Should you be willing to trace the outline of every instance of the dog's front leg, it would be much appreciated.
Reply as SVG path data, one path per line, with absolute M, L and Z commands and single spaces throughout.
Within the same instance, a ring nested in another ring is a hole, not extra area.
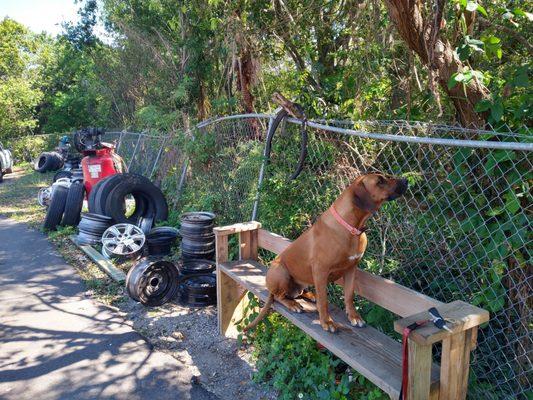
M 357 266 L 352 267 L 344 275 L 344 280 L 343 285 L 344 289 L 345 309 L 349 320 L 352 326 L 363 327 L 365 326 L 365 323 L 358 312 L 355 309 L 354 302 L 354 298 L 356 283 Z
M 323 329 L 327 331 L 334 332 L 337 330 L 338 326 L 332 319 L 329 313 L 328 307 L 327 286 L 328 280 L 328 276 L 327 272 L 324 272 L 324 268 L 317 267 L 313 267 L 313 277 L 316 293 L 317 307 L 319 314 L 320 323 Z

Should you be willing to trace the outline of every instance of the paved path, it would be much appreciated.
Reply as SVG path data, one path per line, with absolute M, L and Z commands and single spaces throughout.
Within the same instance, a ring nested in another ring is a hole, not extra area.
M 74 269 L 61 258 L 42 234 L 28 229 L 24 224 L 0 217 L 0 400 L 95 399 L 176 399 L 211 400 L 216 398 L 199 386 L 190 384 L 191 372 L 177 360 L 166 354 L 156 351 L 119 316 L 109 309 L 84 296 L 84 286 Z

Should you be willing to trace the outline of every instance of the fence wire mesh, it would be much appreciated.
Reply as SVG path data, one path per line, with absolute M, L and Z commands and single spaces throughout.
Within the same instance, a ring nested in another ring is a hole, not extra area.
M 519 133 L 469 130 L 456 127 L 399 121 L 350 122 L 346 121 L 328 122 L 328 127 L 315 124 L 309 127 L 308 152 L 303 173 L 295 180 L 289 180 L 298 159 L 301 138 L 295 121 L 284 122 L 273 141 L 270 163 L 262 170 L 264 145 L 269 117 L 247 115 L 208 121 L 185 133 L 166 138 L 120 132 L 118 136 L 118 150 L 132 170 L 157 178 L 168 196 L 175 222 L 181 212 L 189 210 L 209 210 L 217 213 L 219 225 L 249 220 L 258 201 L 257 219 L 268 229 L 294 239 L 315 220 L 357 175 L 376 171 L 408 178 L 410 186 L 407 194 L 400 200 L 388 203 L 369 221 L 369 246 L 360 266 L 444 302 L 463 300 L 491 311 L 491 321 L 479 331 L 478 348 L 472 355 L 469 395 L 472 399 L 527 399 L 532 393 L 531 357 L 533 346 L 531 333 L 532 315 L 531 214 L 532 150 L 525 143 L 531 143 L 531 132 L 525 127 Z M 393 317 L 385 311 L 361 302 L 367 322 L 387 332 Z M 331 288 L 331 301 L 340 303 L 340 291 Z M 508 142 L 508 149 L 489 148 L 500 142 Z

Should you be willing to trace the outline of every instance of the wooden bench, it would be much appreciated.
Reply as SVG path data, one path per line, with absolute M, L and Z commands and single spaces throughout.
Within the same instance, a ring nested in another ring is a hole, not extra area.
M 401 317 L 394 325 L 395 330 L 401 334 L 403 328 L 415 321 L 428 319 L 427 309 L 435 306 L 444 318 L 451 320 L 452 333 L 437 329 L 431 323 L 413 332 L 408 341 L 409 369 L 408 400 L 438 399 L 443 400 L 458 400 L 466 398 L 470 353 L 476 344 L 478 326 L 489 319 L 489 312 L 460 301 L 445 304 L 394 282 L 358 269 L 357 294 Z M 245 291 L 250 291 L 264 302 L 268 296 L 265 281 L 266 267 L 258 262 L 258 249 L 262 248 L 277 254 L 281 252 L 290 244 L 290 240 L 262 229 L 260 223 L 253 221 L 214 229 L 216 237 L 218 327 L 221 335 L 236 336 L 236 322 L 243 318 L 248 299 Z M 277 302 L 272 308 L 278 312 L 387 393 L 393 399 L 398 399 L 401 387 L 402 369 L 401 343 L 371 327 L 355 328 L 350 326 L 344 311 L 330 304 L 330 311 L 335 321 L 347 327 L 334 334 L 326 332 L 321 328 L 314 305 L 302 301 L 303 306 L 310 312 L 293 313 Z M 234 234 L 239 235 L 239 261 L 228 261 L 228 237 Z M 440 366 L 432 362 L 432 344 L 442 341 L 442 354 Z

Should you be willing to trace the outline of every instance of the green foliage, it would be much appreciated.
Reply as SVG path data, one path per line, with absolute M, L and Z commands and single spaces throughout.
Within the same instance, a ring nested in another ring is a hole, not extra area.
M 254 344 L 254 354 L 257 360 L 257 372 L 254 376 L 254 380 L 270 382 L 280 393 L 279 399 L 283 400 L 304 399 L 323 400 L 330 399 L 349 400 L 347 399 L 375 400 L 388 398 L 383 392 L 376 388 L 362 376 L 349 368 L 326 350 L 321 350 L 316 341 L 310 338 L 298 328 L 279 315 L 275 314 L 270 316 L 251 333 Z M 249 310 L 255 310 L 258 305 L 257 299 L 249 293 Z M 241 321 L 242 326 L 246 325 L 257 316 L 257 312 L 252 312 Z
M 13 156 L 16 163 L 23 162 L 21 161 L 32 162 L 42 151 L 52 151 L 57 145 L 61 134 L 51 134 L 49 135 L 31 135 L 23 137 L 8 143 L 8 147 L 12 150 Z

